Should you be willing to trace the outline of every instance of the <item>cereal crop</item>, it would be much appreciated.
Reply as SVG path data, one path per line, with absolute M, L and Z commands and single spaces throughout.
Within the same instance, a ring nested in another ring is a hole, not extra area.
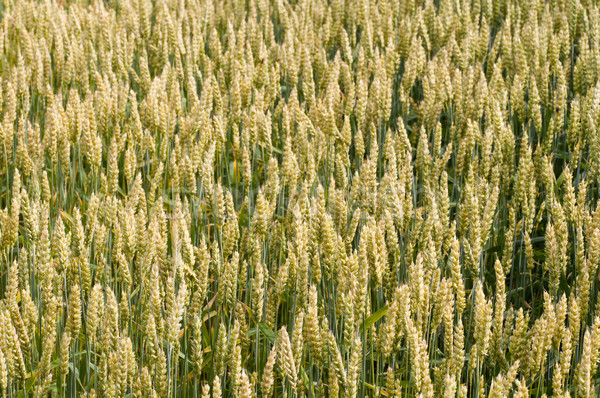
M 551 397 L 591 398 L 600 395 L 600 41 L 600 4 L 594 0 L 5 0 L 0 2 L 0 397 L 252 398 Z

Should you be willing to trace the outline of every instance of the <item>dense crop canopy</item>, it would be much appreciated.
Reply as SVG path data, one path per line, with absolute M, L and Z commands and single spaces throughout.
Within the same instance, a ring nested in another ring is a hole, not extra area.
M 366 397 L 594 397 L 600 390 L 600 206 L 600 7 L 590 0 L 7 0 L 0 2 L 0 394 L 4 397 Z

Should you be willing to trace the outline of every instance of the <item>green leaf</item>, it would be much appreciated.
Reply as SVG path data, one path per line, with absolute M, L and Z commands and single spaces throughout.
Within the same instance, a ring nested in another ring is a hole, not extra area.
M 267 325 L 263 322 L 259 322 L 258 327 L 260 330 L 265 336 L 269 342 L 274 343 L 275 339 L 275 334 L 273 330 Z
M 301 377 L 303 381 L 305 386 L 306 386 L 310 389 L 311 395 L 314 395 L 313 386 L 310 382 L 310 381 L 307 374 L 306 373 L 305 369 L 301 365 L 300 371 Z
M 387 313 L 388 309 L 389 309 L 387 305 L 386 305 L 368 317 L 363 323 L 360 330 L 361 334 L 365 332 L 366 330 L 370 328 L 380 319 Z

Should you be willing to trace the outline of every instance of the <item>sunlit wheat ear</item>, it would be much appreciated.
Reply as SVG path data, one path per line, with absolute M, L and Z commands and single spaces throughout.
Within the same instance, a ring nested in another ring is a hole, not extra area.
M 222 394 L 221 382 L 218 376 L 216 377 L 215 378 L 212 387 L 212 398 L 219 398 L 223 395 Z
M 273 346 L 270 352 L 264 368 L 261 383 L 261 391 L 264 397 L 270 397 L 272 393 L 274 384 L 275 376 L 274 369 L 277 358 L 278 353 L 277 346 Z

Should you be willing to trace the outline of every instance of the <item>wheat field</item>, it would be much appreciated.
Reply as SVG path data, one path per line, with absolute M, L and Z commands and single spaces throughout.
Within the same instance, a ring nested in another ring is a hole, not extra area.
M 600 80 L 600 2 L 591 0 L 5 0 L 0 3 L 0 396 L 9 398 L 74 397 L 188 398 L 353 397 L 555 397 L 592 398 L 600 395 Z

